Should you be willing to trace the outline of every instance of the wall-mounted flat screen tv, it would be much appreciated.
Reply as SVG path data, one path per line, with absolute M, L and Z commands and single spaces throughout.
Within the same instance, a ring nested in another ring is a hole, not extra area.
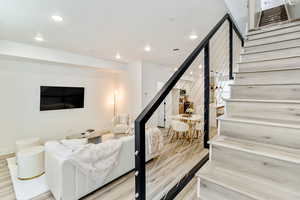
M 53 110 L 69 109 L 82 108 L 84 107 L 84 88 L 82 87 L 66 87 L 46 86 L 41 86 L 40 89 L 40 111 Z

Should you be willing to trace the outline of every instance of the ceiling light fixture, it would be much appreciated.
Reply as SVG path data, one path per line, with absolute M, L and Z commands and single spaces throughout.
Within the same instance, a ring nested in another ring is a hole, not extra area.
M 177 71 L 178 69 L 179 68 L 174 68 L 174 71 Z
M 149 52 L 151 51 L 151 47 L 148 45 L 144 47 L 144 51 Z
M 57 15 L 52 15 L 51 18 L 56 22 L 62 22 L 63 20 L 63 18 L 61 16 Z
M 193 75 L 193 72 L 191 70 L 190 75 Z
M 197 67 L 200 69 L 202 69 L 203 66 L 201 64 Z
M 192 40 L 194 40 L 198 38 L 199 37 L 195 34 L 192 34 L 188 37 Z
M 39 42 L 43 42 L 44 40 L 44 38 L 39 34 L 37 34 L 34 39 Z
M 121 57 L 119 53 L 117 53 L 115 57 L 116 59 L 120 59 Z

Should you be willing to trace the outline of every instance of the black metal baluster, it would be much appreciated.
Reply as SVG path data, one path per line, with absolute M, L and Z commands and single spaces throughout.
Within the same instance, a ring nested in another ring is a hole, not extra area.
M 231 20 L 227 21 L 229 22 L 229 79 L 232 80 L 234 79 L 233 74 L 233 25 Z
M 135 170 L 136 168 L 135 175 L 135 187 L 136 189 L 135 194 L 135 198 L 138 200 L 146 200 L 146 169 L 145 148 L 145 124 L 139 121 L 135 121 Z
M 209 59 L 210 55 L 209 45 L 209 41 L 208 41 L 204 48 L 204 148 L 209 148 L 208 139 L 209 141 L 209 113 L 210 95 L 210 63 Z

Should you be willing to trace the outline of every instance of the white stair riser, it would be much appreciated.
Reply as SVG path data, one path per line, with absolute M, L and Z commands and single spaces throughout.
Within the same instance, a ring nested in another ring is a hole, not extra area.
M 217 166 L 234 171 L 258 177 L 260 179 L 264 179 L 267 181 L 272 181 L 276 184 L 280 185 L 281 183 L 284 187 L 299 191 L 300 180 L 299 176 L 300 172 L 300 165 L 294 163 L 276 159 L 264 156 L 233 149 L 221 146 L 212 145 L 212 151 L 211 162 Z
M 200 188 L 198 188 L 201 199 L 202 200 L 255 200 L 252 198 L 248 197 L 229 189 L 216 184 L 208 180 L 199 178 L 201 179 L 197 181 L 200 181 Z
M 254 46 L 244 47 L 244 51 L 245 53 L 256 52 L 266 51 L 271 50 L 275 50 L 284 48 L 288 48 L 298 46 L 300 46 L 300 38 L 298 39 L 297 39 L 285 41 L 274 43 L 267 44 L 263 45 Z
M 267 44 L 275 42 L 283 41 L 285 40 L 299 38 L 300 36 L 300 30 L 299 32 L 295 32 L 284 35 L 279 35 L 275 37 L 270 37 L 254 40 L 249 40 L 245 42 L 245 46 L 247 47 L 248 46 L 259 45 L 263 44 Z
M 249 86 L 245 85 L 247 86 L 232 85 L 231 88 L 231 98 L 236 99 L 247 99 L 274 100 L 281 100 L 285 99 L 292 100 L 300 100 L 300 85 L 265 85 L 255 86 L 257 85 Z
M 262 33 L 258 34 L 248 35 L 247 39 L 250 40 L 260 39 L 261 37 L 261 39 L 267 37 L 277 37 L 278 34 L 288 34 L 292 32 L 300 31 L 300 26 L 292 26 L 294 27 L 290 27 L 282 29 L 275 30 Z
M 300 149 L 300 129 L 282 127 L 276 126 L 272 126 L 264 124 L 246 123 L 247 122 L 234 121 L 220 120 L 220 136 L 226 136 L 239 139 L 249 140 L 257 142 L 262 143 L 277 145 L 287 147 Z
M 261 119 L 271 119 L 280 120 L 285 119 L 283 120 L 299 121 L 300 123 L 300 104 L 288 103 L 275 103 L 255 102 L 226 101 L 226 114 L 230 117 L 249 117 Z
M 244 72 L 261 71 L 279 69 L 288 69 L 293 68 L 300 67 L 300 57 L 289 57 L 291 58 L 287 58 L 276 60 L 271 60 L 252 62 L 243 62 L 238 64 L 239 68 L 239 72 Z
M 248 73 L 237 73 L 235 83 L 238 84 L 293 84 L 300 83 L 300 69 L 296 69 L 298 70 L 291 70 L 271 71 L 264 72 Z
M 300 47 L 298 47 L 296 48 L 280 49 L 280 50 L 265 52 L 258 53 L 244 54 L 241 55 L 241 61 L 244 62 L 258 61 L 270 59 L 274 59 L 283 58 L 287 57 L 287 54 L 289 57 L 294 56 L 300 56 Z

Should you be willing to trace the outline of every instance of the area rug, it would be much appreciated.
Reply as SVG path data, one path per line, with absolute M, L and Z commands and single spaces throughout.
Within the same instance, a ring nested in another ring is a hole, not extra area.
M 49 191 L 49 188 L 46 183 L 46 179 L 45 175 L 43 175 L 37 178 L 30 180 L 22 181 L 17 178 L 17 166 L 15 161 L 15 157 L 7 159 L 7 160 L 9 171 L 12 181 L 16 197 L 17 200 L 29 200 L 44 193 Z

